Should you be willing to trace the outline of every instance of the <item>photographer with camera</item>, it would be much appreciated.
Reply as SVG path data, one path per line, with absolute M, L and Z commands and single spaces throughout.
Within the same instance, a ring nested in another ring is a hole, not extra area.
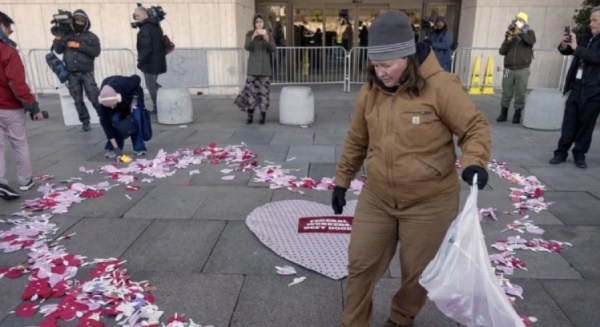
M 30 116 L 33 120 L 40 120 L 44 117 L 38 106 L 35 98 L 31 93 L 26 81 L 25 68 L 19 54 L 16 49 L 16 43 L 8 38 L 13 31 L 10 26 L 14 24 L 12 19 L 0 11 L 0 198 L 7 200 L 19 198 L 20 194 L 9 186 L 5 174 L 6 163 L 5 154 L 6 147 L 5 142 L 6 137 L 12 146 L 17 158 L 17 173 L 21 191 L 30 190 L 34 184 L 32 177 L 32 168 L 26 133 L 25 118 L 25 112 L 29 112 Z
M 498 122 L 506 122 L 511 101 L 514 95 L 514 106 L 515 110 L 512 123 L 520 124 L 522 112 L 525 106 L 525 99 L 529 76 L 530 76 L 530 68 L 533 58 L 533 47 L 536 42 L 536 37 L 534 31 L 528 26 L 528 16 L 525 12 L 520 12 L 509 26 L 499 52 L 504 58 L 504 71 L 502 87 L 501 113 L 497 119 Z
M 553 157 L 550 161 L 551 164 L 559 164 L 565 162 L 569 151 L 573 145 L 572 153 L 576 166 L 583 169 L 587 168 L 585 157 L 591 145 L 593 134 L 600 111 L 600 6 L 591 9 L 590 24 L 581 35 L 575 35 L 568 26 L 558 48 L 559 52 L 566 56 L 572 55 L 574 57 L 566 78 L 564 91 L 565 95 L 570 92 L 567 99 L 562 125 L 561 136 Z
M 164 17 L 165 14 L 160 7 L 154 7 L 147 9 L 139 6 L 135 9 L 134 16 L 136 23 L 132 24 L 134 28 L 138 27 L 139 31 L 137 37 L 138 67 L 144 74 L 145 83 L 153 103 L 153 114 L 157 114 L 157 90 L 161 87 L 157 80 L 159 75 L 166 73 L 167 69 L 166 57 L 166 53 L 163 30 L 160 26 L 160 22 Z
M 98 99 L 99 90 L 95 80 L 94 71 L 95 71 L 94 60 L 100 55 L 101 49 L 100 42 L 97 36 L 90 31 L 91 23 L 86 13 L 82 10 L 77 10 L 72 14 L 72 19 L 68 19 L 64 21 L 55 21 L 56 25 L 50 30 L 55 37 L 53 44 L 54 51 L 59 54 L 64 54 L 63 58 L 66 68 L 69 73 L 68 84 L 69 91 L 74 100 L 76 108 L 78 112 L 79 118 L 83 125 L 83 131 L 88 131 L 91 129 L 89 112 L 85 105 L 83 98 L 83 90 L 98 113 L 100 106 Z

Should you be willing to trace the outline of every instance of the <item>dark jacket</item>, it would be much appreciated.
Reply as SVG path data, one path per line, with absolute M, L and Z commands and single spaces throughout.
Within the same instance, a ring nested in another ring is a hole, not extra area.
M 445 26 L 440 30 L 436 30 L 431 34 L 430 38 L 431 42 L 431 46 L 441 66 L 448 72 L 452 64 L 452 56 L 453 52 L 454 36 L 452 32 Z
M 528 25 L 525 25 L 520 33 L 516 35 L 513 35 L 511 41 L 505 39 L 501 46 L 499 53 L 503 56 L 505 56 L 504 61 L 504 67 L 508 69 L 520 69 L 530 67 L 533 59 L 533 48 L 536 42 L 536 37 L 534 31 L 530 29 Z
M 89 31 L 91 27 L 91 23 L 85 12 L 81 10 L 78 10 L 73 13 L 86 17 L 87 21 L 84 32 L 78 33 L 74 32 L 61 37 L 62 36 L 57 37 L 53 42 L 53 48 L 56 53 L 63 54 L 63 61 L 68 72 L 94 72 L 94 59 L 99 56 L 101 52 L 101 47 L 99 39 L 95 34 Z M 66 45 L 69 41 L 73 41 L 79 43 L 79 48 L 70 48 Z
M 38 105 L 35 98 L 32 94 L 26 82 L 26 77 L 25 68 L 18 52 L 16 49 L 16 44 L 12 41 L 0 31 L 0 110 L 13 109 L 24 109 L 33 114 L 39 113 Z
M 252 39 L 254 29 L 247 32 L 244 47 L 249 53 L 247 72 L 248 76 L 272 76 L 271 59 L 270 54 L 276 51 L 276 47 L 273 36 L 267 25 L 264 25 L 269 35 L 269 43 L 261 36 Z M 253 24 L 257 17 L 263 18 L 266 24 L 268 23 L 261 14 L 256 14 L 253 19 Z
M 111 86 L 115 91 L 121 95 L 122 101 L 113 109 L 101 105 L 100 116 L 100 122 L 105 132 L 107 139 L 115 138 L 117 132 L 112 125 L 112 115 L 116 111 L 121 111 L 121 120 L 131 115 L 131 108 L 132 100 L 137 97 L 137 110 L 141 110 L 141 122 L 134 121 L 138 129 L 142 131 L 142 136 L 145 141 L 151 140 L 152 136 L 151 120 L 148 112 L 145 108 L 143 90 L 141 86 L 141 79 L 138 75 L 126 76 L 120 76 L 116 75 L 105 78 L 101 85 L 101 89 L 106 85 Z
M 582 84 L 582 96 L 584 102 L 590 99 L 600 96 L 600 35 L 592 36 L 590 28 L 587 28 L 583 34 L 577 36 L 577 47 L 575 51 L 569 45 L 563 50 L 559 44 L 558 49 L 562 55 L 573 55 L 574 58 L 567 75 L 564 92 L 565 94 L 573 89 L 573 84 L 575 81 L 579 64 L 582 63 L 583 71 L 581 82 Z
M 140 23 L 139 30 L 137 37 L 138 67 L 141 71 L 145 73 L 157 75 L 166 73 L 167 69 L 166 56 L 163 40 L 164 34 L 159 22 L 157 18 L 148 18 L 148 19 Z

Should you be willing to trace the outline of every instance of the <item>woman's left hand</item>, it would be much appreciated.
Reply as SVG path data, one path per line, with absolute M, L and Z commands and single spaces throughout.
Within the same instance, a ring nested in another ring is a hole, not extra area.
M 269 42 L 269 35 L 268 34 L 264 34 L 264 40 L 267 42 Z
M 571 42 L 569 44 L 573 50 L 576 50 L 577 46 L 578 46 L 576 36 L 577 35 L 573 32 L 571 32 Z

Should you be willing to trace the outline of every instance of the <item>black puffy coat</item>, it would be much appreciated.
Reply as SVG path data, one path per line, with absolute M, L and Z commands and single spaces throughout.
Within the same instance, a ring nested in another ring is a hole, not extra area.
M 591 99 L 600 98 L 600 35 L 593 36 L 590 28 L 587 28 L 584 33 L 577 36 L 577 48 L 575 51 L 568 45 L 564 50 L 559 46 L 558 48 L 562 55 L 573 55 L 574 58 L 568 72 L 565 84 L 564 94 L 572 90 L 579 66 L 579 62 L 581 59 L 584 68 L 581 81 L 582 85 L 582 96 L 584 102 Z
M 166 73 L 167 67 L 165 49 L 163 41 L 164 34 L 157 18 L 150 18 L 140 23 L 137 37 L 138 67 L 142 72 L 156 75 Z
M 56 53 L 63 54 L 63 60 L 68 72 L 93 72 L 95 58 L 99 56 L 101 52 L 101 47 L 99 38 L 93 33 L 88 30 L 91 28 L 91 23 L 86 13 L 82 10 L 76 10 L 73 15 L 77 15 L 85 17 L 87 21 L 84 31 L 80 33 L 73 32 L 63 36 L 59 39 L 55 39 L 53 42 L 53 48 Z M 79 42 L 79 48 L 70 48 L 66 46 L 69 41 Z

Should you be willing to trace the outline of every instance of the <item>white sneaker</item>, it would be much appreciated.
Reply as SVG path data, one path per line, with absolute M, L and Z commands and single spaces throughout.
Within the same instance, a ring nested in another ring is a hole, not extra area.
M 138 156 L 144 156 L 146 155 L 146 151 L 134 151 L 134 153 Z
M 21 185 L 20 188 L 21 191 L 27 191 L 31 189 L 34 185 L 34 182 L 31 178 L 29 182 L 29 183 L 25 185 Z
M 108 158 L 112 158 L 116 157 L 116 152 L 113 150 L 107 150 L 105 153 L 105 157 Z

